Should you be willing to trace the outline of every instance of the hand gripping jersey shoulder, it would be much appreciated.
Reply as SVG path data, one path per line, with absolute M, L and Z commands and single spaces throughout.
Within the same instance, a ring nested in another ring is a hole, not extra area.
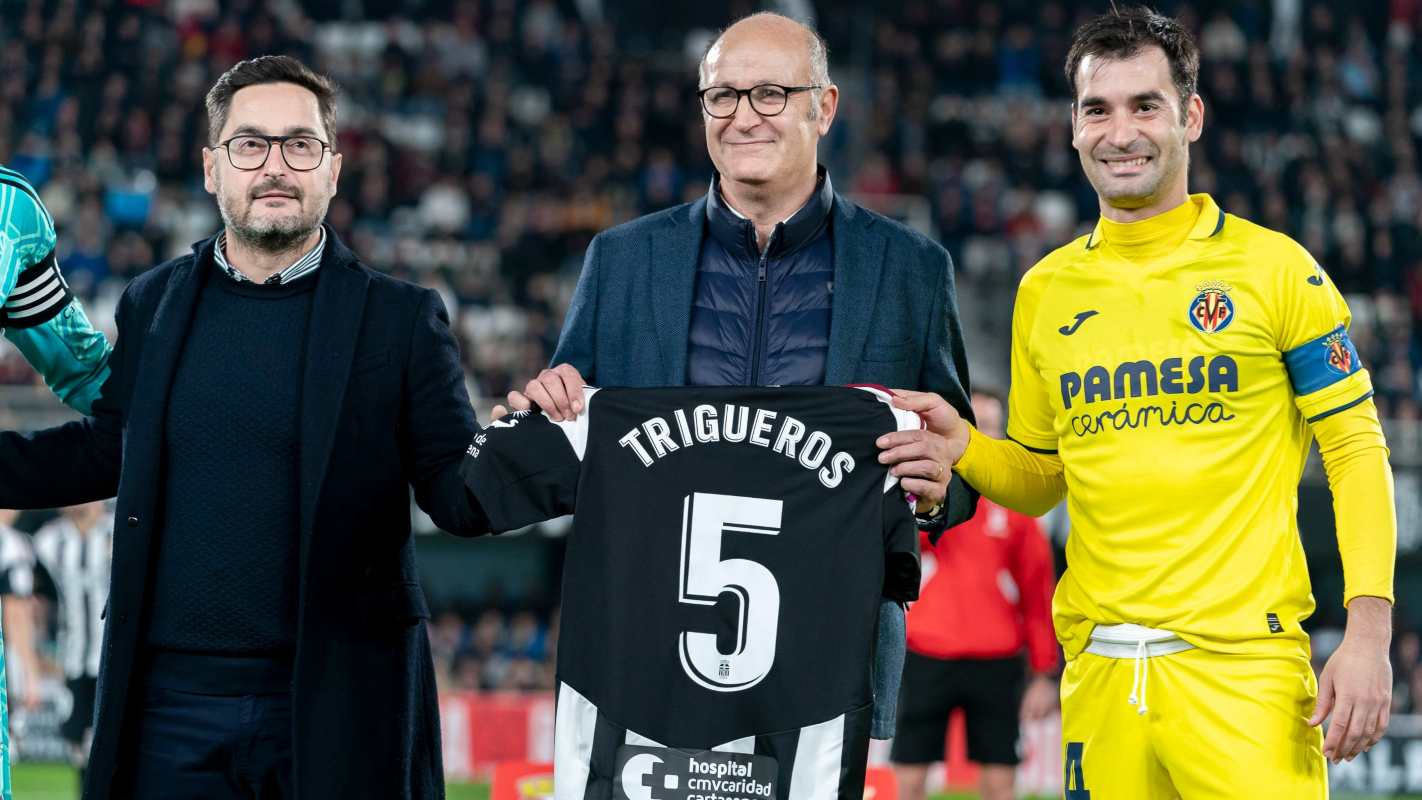
M 898 554 L 917 560 L 917 534 L 910 509 L 878 457 L 877 437 L 892 430 L 920 427 L 916 414 L 894 410 L 882 392 L 840 387 L 731 388 L 589 389 L 585 412 L 575 421 L 555 424 L 537 412 L 506 417 L 481 431 L 463 465 L 464 477 L 497 531 L 577 511 L 565 561 L 556 735 L 556 796 L 609 798 L 644 765 L 679 772 L 678 783 L 702 779 L 705 759 L 741 760 L 720 768 L 724 778 L 774 785 L 774 797 L 858 797 L 862 792 L 871 716 L 870 656 L 887 561 Z
M 0 327 L 61 400 L 82 413 L 88 414 L 108 373 L 109 346 L 102 333 L 95 330 L 61 275 L 55 253 L 56 236 L 53 222 L 33 188 L 17 173 L 0 166 Z

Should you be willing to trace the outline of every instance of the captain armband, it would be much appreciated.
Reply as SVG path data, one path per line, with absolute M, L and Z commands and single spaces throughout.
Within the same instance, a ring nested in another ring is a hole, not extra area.
M 1335 330 L 1283 353 L 1283 357 L 1299 407 L 1310 423 L 1357 405 L 1373 395 L 1370 379 L 1344 326 L 1339 325 Z
M 73 294 L 61 275 L 55 253 L 51 251 L 44 259 L 21 272 L 17 279 L 15 287 L 0 309 L 0 328 L 21 329 L 35 327 L 51 320 L 65 309 L 73 299 Z

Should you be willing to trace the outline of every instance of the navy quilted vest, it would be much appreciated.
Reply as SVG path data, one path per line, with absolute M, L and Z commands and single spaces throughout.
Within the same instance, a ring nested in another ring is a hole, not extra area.
M 753 223 L 730 209 L 720 197 L 719 179 L 713 180 L 707 203 L 707 228 L 699 258 L 690 321 L 687 373 L 689 385 L 813 385 L 823 383 L 829 340 L 833 284 L 833 250 L 829 220 L 834 196 L 828 175 L 822 170 L 818 189 L 795 215 L 776 225 L 765 252 L 758 251 Z

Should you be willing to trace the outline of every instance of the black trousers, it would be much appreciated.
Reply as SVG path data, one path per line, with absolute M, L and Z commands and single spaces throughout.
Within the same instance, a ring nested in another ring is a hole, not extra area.
M 223 681 L 221 685 L 194 683 L 192 673 L 183 676 L 161 668 L 151 673 L 144 689 L 129 750 L 130 792 L 118 794 L 141 800 L 284 800 L 292 797 L 292 703 L 289 689 L 244 682 Z M 250 693 L 236 693 L 229 689 L 236 684 Z M 213 673 L 204 676 L 210 682 Z

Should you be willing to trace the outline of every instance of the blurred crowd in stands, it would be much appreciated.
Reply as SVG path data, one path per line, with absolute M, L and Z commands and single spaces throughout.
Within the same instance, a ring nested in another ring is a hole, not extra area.
M 505 690 L 518 691 L 551 690 L 555 687 L 554 670 L 558 632 L 558 614 L 556 609 L 547 617 L 525 609 L 507 613 L 490 607 L 471 614 L 463 614 L 455 610 L 445 611 L 429 624 L 429 632 L 439 690 Z
M 704 193 L 710 171 L 694 96 L 694 64 L 707 31 L 673 30 L 647 36 L 617 0 L 424 0 L 402 4 L 240 0 L 0 0 L 6 48 L 0 60 L 0 160 L 33 179 L 60 225 L 62 265 L 102 324 L 127 278 L 218 230 L 220 221 L 201 184 L 199 147 L 207 142 L 201 98 L 216 75 L 241 58 L 268 52 L 293 53 L 334 76 L 344 89 L 339 142 L 345 169 L 328 220 L 369 263 L 441 290 L 455 318 L 475 394 L 497 397 L 547 364 L 587 241 L 600 229 Z M 1200 89 L 1207 107 L 1205 136 L 1192 150 L 1193 189 L 1213 193 L 1225 209 L 1294 235 L 1318 258 L 1351 300 L 1355 341 L 1373 375 L 1383 416 L 1415 420 L 1422 394 L 1422 185 L 1418 157 L 1422 131 L 1422 1 L 1231 0 L 1157 4 L 1195 29 L 1204 54 Z M 832 74 L 844 89 L 840 119 L 823 154 L 841 190 L 926 228 L 951 250 L 960 270 L 960 303 L 985 304 L 988 323 L 1005 333 L 1015 279 L 1039 257 L 1092 225 L 1098 210 L 1071 148 L 1063 62 L 1072 28 L 1102 3 L 914 0 L 876 5 L 825 0 L 811 4 L 830 45 Z M 745 0 L 699 5 L 703 18 L 724 20 L 758 7 Z M 0 366 L 0 382 L 28 382 L 30 371 L 10 356 Z

